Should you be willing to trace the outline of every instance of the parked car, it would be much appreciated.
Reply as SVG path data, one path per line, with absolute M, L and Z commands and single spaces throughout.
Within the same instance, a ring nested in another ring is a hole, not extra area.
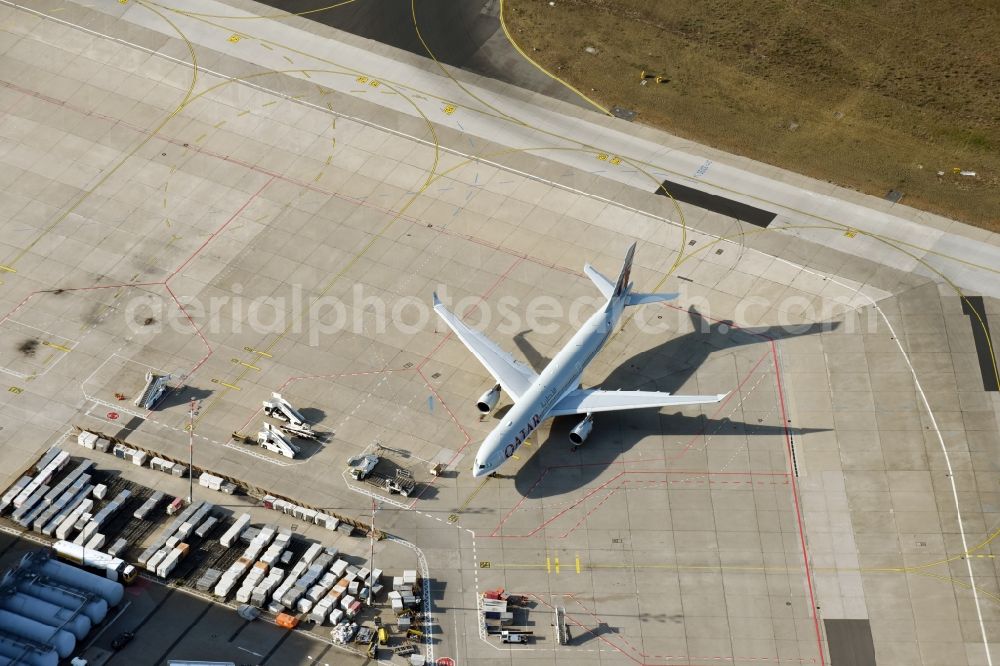
M 111 647 L 115 650 L 119 650 L 125 647 L 130 642 L 131 642 L 135 635 L 133 632 L 126 631 L 120 634 L 112 640 Z

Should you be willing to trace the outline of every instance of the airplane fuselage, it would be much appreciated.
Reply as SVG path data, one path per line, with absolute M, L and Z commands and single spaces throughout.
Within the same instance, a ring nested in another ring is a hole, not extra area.
M 537 379 L 502 419 L 500 424 L 485 438 L 476 455 L 473 471 L 474 476 L 479 477 L 493 472 L 509 459 L 548 416 L 553 406 L 568 393 L 579 388 L 583 371 L 610 338 L 621 316 L 623 308 L 621 302 L 612 302 L 611 308 L 604 308 L 594 313 L 557 354 L 540 374 Z

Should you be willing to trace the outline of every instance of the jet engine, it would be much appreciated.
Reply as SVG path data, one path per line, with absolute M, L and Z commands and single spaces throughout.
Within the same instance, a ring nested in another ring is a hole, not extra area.
M 478 400 L 476 404 L 477 409 L 483 414 L 489 414 L 494 410 L 499 400 L 501 389 L 500 383 L 493 387 L 493 388 L 482 395 Z
M 593 425 L 593 419 L 589 414 L 587 417 L 570 430 L 569 437 L 570 441 L 576 446 L 582 445 L 590 435 Z

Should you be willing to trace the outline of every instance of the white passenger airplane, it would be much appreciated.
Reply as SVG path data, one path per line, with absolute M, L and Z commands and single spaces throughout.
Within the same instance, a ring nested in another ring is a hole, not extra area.
M 608 300 L 604 308 L 595 312 L 539 375 L 526 365 L 517 361 L 482 333 L 471 328 L 445 308 L 435 293 L 433 299 L 435 311 L 493 376 L 497 384 L 478 399 L 477 407 L 483 415 L 492 412 L 499 400 L 501 389 L 507 392 L 515 404 L 483 442 L 477 453 L 472 471 L 476 478 L 494 471 L 510 458 L 541 422 L 550 417 L 569 415 L 586 415 L 571 431 L 569 437 L 575 448 L 585 442 L 592 429 L 594 412 L 599 412 L 720 402 L 729 394 L 680 396 L 664 392 L 636 391 L 610 391 L 581 388 L 581 376 L 586 367 L 613 334 L 625 307 L 675 299 L 679 294 L 633 293 L 629 278 L 636 245 L 632 244 L 627 253 L 617 283 L 612 283 L 588 263 L 583 270 Z

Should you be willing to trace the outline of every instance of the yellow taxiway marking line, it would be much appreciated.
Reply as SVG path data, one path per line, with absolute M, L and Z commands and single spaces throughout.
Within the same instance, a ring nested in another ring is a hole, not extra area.
M 0 265 L 0 270 L 7 272 L 13 273 L 17 272 L 15 268 L 8 266 L 4 265 Z
M 464 510 L 471 502 L 487 483 L 490 477 L 488 475 L 479 486 L 470 494 L 459 508 L 458 511 L 460 512 Z
M 575 563 L 576 573 L 579 574 L 581 573 L 581 564 L 580 559 L 578 553 L 575 558 Z
M 546 559 L 545 565 L 547 573 L 551 573 L 552 568 L 551 563 L 551 558 L 547 556 Z
M 60 345 L 46 341 L 43 341 L 42 344 L 49 347 L 65 352 L 70 352 L 71 350 L 70 348 Z
M 245 362 L 239 361 L 238 360 L 238 364 L 248 368 L 259 372 L 260 368 L 251 364 Z
M 560 572 L 560 562 L 558 557 L 556 557 L 554 562 L 555 566 L 555 570 L 558 575 Z

